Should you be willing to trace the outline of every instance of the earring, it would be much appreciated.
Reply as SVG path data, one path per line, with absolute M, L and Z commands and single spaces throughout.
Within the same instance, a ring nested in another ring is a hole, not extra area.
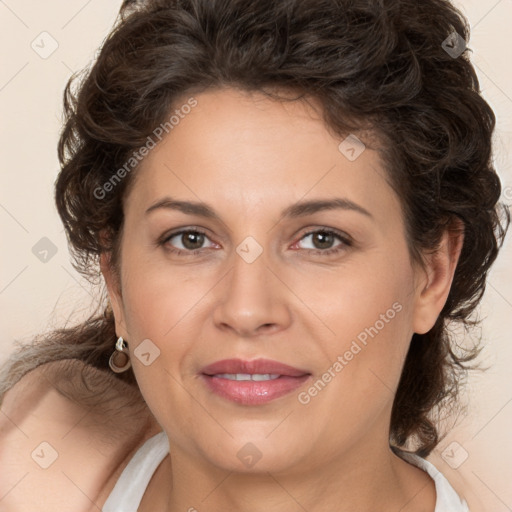
M 121 373 L 127 370 L 131 367 L 131 362 L 128 354 L 123 351 L 127 346 L 126 342 L 124 341 L 122 337 L 119 337 L 115 345 L 116 349 L 111 355 L 109 361 L 109 365 L 112 370 L 116 373 Z M 124 359 L 125 357 L 125 362 L 123 366 L 119 366 L 115 361 L 116 357 L 119 357 L 119 353 L 123 354 Z

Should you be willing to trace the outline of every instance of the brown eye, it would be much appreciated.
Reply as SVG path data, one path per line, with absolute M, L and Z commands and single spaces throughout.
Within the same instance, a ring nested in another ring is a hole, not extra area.
M 317 249 L 326 249 L 331 248 L 334 241 L 336 237 L 331 233 L 323 232 L 319 231 L 311 235 L 313 243 Z
M 325 255 L 337 253 L 347 249 L 353 245 L 350 237 L 339 232 L 329 229 L 318 229 L 304 234 L 294 245 L 305 250 L 311 254 Z M 310 240 L 309 244 L 313 247 L 301 247 L 298 245 L 309 238 Z M 338 240 L 339 244 L 335 244 L 336 240 Z
M 201 232 L 201 231 L 189 229 L 190 230 L 184 230 L 168 235 L 162 240 L 161 244 L 170 250 L 171 252 L 195 254 L 201 251 L 205 242 L 208 238 L 205 233 Z M 213 243 L 209 246 L 212 247 Z
M 201 233 L 189 231 L 181 234 L 181 240 L 183 245 L 186 249 L 193 250 L 201 248 L 204 241 L 205 236 Z

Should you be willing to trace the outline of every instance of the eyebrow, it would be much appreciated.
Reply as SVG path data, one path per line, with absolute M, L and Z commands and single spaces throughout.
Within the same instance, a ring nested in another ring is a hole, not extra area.
M 285 219 L 296 218 L 313 214 L 320 211 L 340 209 L 345 210 L 354 211 L 373 219 L 373 217 L 370 212 L 361 206 L 346 198 L 336 198 L 325 200 L 315 200 L 303 201 L 293 204 L 282 211 L 280 219 Z M 194 215 L 216 220 L 222 221 L 219 216 L 212 207 L 205 203 L 188 201 L 177 200 L 169 197 L 165 197 L 148 208 L 145 213 L 148 214 L 159 209 L 167 209 L 181 211 L 182 213 Z

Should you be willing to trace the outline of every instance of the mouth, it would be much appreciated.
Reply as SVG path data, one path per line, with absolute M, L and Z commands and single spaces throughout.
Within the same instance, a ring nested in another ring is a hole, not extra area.
M 229 359 L 216 362 L 202 369 L 200 375 L 209 390 L 219 396 L 236 403 L 244 405 L 262 405 L 292 392 L 304 384 L 310 378 L 311 373 L 276 361 L 261 359 L 246 361 L 238 359 Z

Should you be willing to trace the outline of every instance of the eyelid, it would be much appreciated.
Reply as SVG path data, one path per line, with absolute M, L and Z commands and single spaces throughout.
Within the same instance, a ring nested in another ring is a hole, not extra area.
M 296 246 L 298 244 L 306 237 L 319 233 L 331 235 L 338 239 L 341 243 L 330 248 L 322 249 L 304 249 L 305 253 L 315 256 L 319 255 L 324 256 L 336 255 L 353 247 L 354 243 L 353 239 L 346 233 L 336 229 L 323 226 L 319 227 L 310 228 L 298 236 L 297 241 L 293 242 L 292 246 Z
M 331 234 L 338 238 L 342 243 L 333 247 L 325 249 L 304 249 L 307 253 L 317 255 L 327 255 L 341 252 L 354 245 L 354 241 L 352 237 L 345 232 L 325 226 L 317 226 L 310 228 L 306 228 L 306 231 L 299 235 L 291 245 L 294 246 L 307 236 L 313 235 L 318 233 Z M 170 232 L 165 233 L 157 242 L 157 246 L 165 246 L 170 239 L 188 232 L 198 233 L 204 235 L 211 243 L 216 244 L 209 236 L 206 229 L 194 226 L 187 226 Z M 196 255 L 209 248 L 202 248 L 189 250 L 174 248 L 166 249 L 172 253 L 188 256 Z
M 334 235 L 341 239 L 344 242 L 348 244 L 354 244 L 352 237 L 345 232 L 337 229 L 324 226 L 319 226 L 317 227 L 309 228 L 299 236 L 298 240 L 300 240 L 306 236 L 320 232 Z
M 196 233 L 202 234 L 211 241 L 209 236 L 205 229 L 193 226 L 187 226 L 189 227 L 179 228 L 179 229 L 164 233 L 157 241 L 157 245 L 165 245 L 170 239 L 182 234 L 191 232 Z M 193 253 L 193 249 L 186 252 Z M 177 250 L 184 251 L 179 249 Z

